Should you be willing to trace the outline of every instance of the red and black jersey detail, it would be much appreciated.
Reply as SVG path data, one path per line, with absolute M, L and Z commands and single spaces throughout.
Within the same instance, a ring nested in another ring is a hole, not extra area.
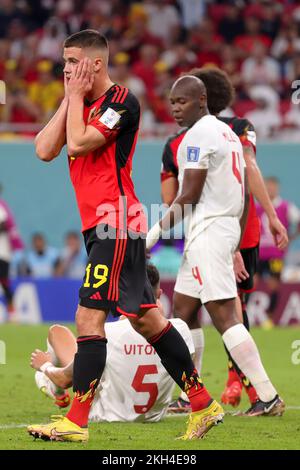
M 127 88 L 119 85 L 113 85 L 102 97 L 91 103 L 85 101 L 84 114 L 85 125 L 91 125 L 104 135 L 106 142 L 102 147 L 82 157 L 69 157 L 70 174 L 75 191 L 82 222 L 82 230 L 84 231 L 96 226 L 101 223 L 106 223 L 115 228 L 140 232 L 147 232 L 147 223 L 140 203 L 135 194 L 134 187 L 131 177 L 132 161 L 138 134 L 140 115 L 140 107 L 137 99 Z M 111 112 L 113 120 L 108 119 Z
M 178 148 L 186 133 L 187 129 L 186 128 L 181 130 L 176 134 L 170 137 L 166 143 L 163 152 L 162 158 L 162 162 L 161 181 L 165 181 L 167 179 L 171 177 L 178 178 L 178 171 L 177 154 Z
M 260 236 L 260 225 L 258 216 L 257 216 L 254 199 L 252 194 L 250 194 L 249 208 L 247 221 L 243 237 L 240 245 L 241 249 L 247 249 L 255 247 L 259 244 Z M 249 139 L 248 131 L 255 133 L 255 129 L 251 122 L 244 118 L 232 117 L 221 117 L 219 119 L 231 127 L 231 128 L 238 136 L 243 146 L 249 147 L 253 149 L 256 154 L 256 144 Z
M 254 132 L 255 134 L 255 129 L 251 122 L 248 120 L 244 118 L 232 117 L 219 117 L 218 119 L 227 124 L 238 136 L 243 146 L 249 146 L 253 148 L 256 153 L 256 145 L 252 142 L 249 139 L 248 132 Z

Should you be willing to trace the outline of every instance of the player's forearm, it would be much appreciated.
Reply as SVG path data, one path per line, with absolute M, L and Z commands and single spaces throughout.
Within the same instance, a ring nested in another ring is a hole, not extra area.
M 241 241 L 243 237 L 245 230 L 248 216 L 249 206 L 250 197 L 248 193 L 245 197 L 245 200 L 243 213 L 241 218 L 240 221 L 241 234 L 239 244 L 237 249 L 241 248 L 240 247 Z
M 67 140 L 68 154 L 71 156 L 77 156 L 82 155 L 86 141 L 85 135 L 86 131 L 86 126 L 84 122 L 83 117 L 84 104 L 83 99 L 78 95 L 72 95 L 69 99 L 69 104 L 67 118 Z
M 60 152 L 66 141 L 66 124 L 68 105 L 68 99 L 65 97 L 57 111 L 46 126 L 42 129 L 35 139 L 35 144 L 36 152 L 39 158 L 44 161 L 48 162 L 52 160 L 58 156 Z
M 169 207 L 173 203 L 176 197 L 178 190 L 178 181 L 176 177 L 169 177 L 169 178 L 161 182 L 161 195 L 162 201 L 163 203 L 168 205 Z
M 245 170 L 245 187 L 244 189 L 245 191 L 244 206 L 242 215 L 240 219 L 240 225 L 241 233 L 239 243 L 237 249 L 238 251 L 240 248 L 240 246 L 245 230 L 248 216 L 250 199 L 249 187 L 247 175 L 247 173 Z
M 52 382 L 58 387 L 65 389 L 69 388 L 72 384 L 73 378 L 73 362 L 64 368 L 57 367 L 53 366 L 49 367 L 45 370 L 45 375 L 47 375 Z
M 170 207 L 167 212 L 162 219 L 155 224 L 149 231 L 147 235 L 146 242 L 146 248 L 151 249 L 157 242 L 161 236 L 163 232 L 169 232 L 175 225 L 183 220 L 185 215 L 184 211 L 185 207 L 185 199 L 180 196 L 178 196 Z
M 259 168 L 253 158 L 249 164 L 247 160 L 247 174 L 249 186 L 250 191 L 262 207 L 267 215 L 268 218 L 271 219 L 276 217 L 276 213 L 266 189 L 263 177 Z

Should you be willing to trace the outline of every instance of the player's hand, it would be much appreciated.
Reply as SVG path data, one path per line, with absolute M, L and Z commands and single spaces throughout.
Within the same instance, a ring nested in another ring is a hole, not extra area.
M 147 249 L 149 253 L 151 249 L 156 243 L 157 243 L 160 237 L 162 231 L 160 226 L 158 222 L 148 231 L 148 233 L 146 239 L 146 251 Z
M 272 234 L 274 241 L 274 242 L 279 249 L 284 250 L 287 246 L 289 241 L 287 231 L 280 221 L 277 216 L 276 217 L 269 219 L 269 228 Z
M 237 282 L 241 282 L 249 278 L 249 274 L 246 269 L 244 263 L 242 256 L 240 252 L 240 251 L 235 252 L 233 259 L 235 277 Z
M 92 63 L 89 58 L 85 58 L 80 61 L 76 67 L 72 71 L 70 79 L 67 84 L 68 95 L 71 96 L 77 95 L 83 98 L 92 88 L 94 81 L 94 75 L 92 71 Z
M 38 349 L 36 349 L 31 355 L 30 366 L 35 369 L 40 371 L 40 367 L 47 362 L 51 362 L 52 360 L 50 353 L 44 352 Z
M 70 78 L 67 78 L 66 74 L 64 74 L 64 88 L 65 98 L 68 98 L 69 94 L 68 93 L 68 85 Z

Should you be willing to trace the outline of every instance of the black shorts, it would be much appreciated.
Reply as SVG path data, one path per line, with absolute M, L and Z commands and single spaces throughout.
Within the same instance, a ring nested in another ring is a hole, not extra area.
M 240 250 L 244 263 L 246 269 L 250 277 L 243 281 L 237 283 L 238 289 L 240 292 L 249 293 L 254 290 L 254 276 L 257 270 L 258 260 L 259 246 L 258 246 Z
M 140 237 L 134 239 L 128 234 L 126 238 L 122 238 L 118 229 L 111 229 L 111 227 L 102 225 L 88 230 L 84 233 L 84 239 L 86 248 L 88 255 L 88 260 L 84 280 L 79 292 L 80 301 L 80 305 L 88 308 L 101 310 L 108 309 L 115 317 L 123 314 L 129 316 L 135 316 L 144 308 L 151 308 L 156 307 L 156 304 L 151 285 L 146 272 L 146 259 L 145 240 Z M 116 233 L 116 237 L 112 238 L 101 239 L 96 235 L 99 229 L 103 231 L 104 228 Z
M 271 258 L 273 259 L 265 260 L 259 260 L 258 264 L 258 268 L 257 271 L 260 276 L 263 277 L 267 276 L 275 278 L 279 280 L 280 280 L 282 271 L 284 266 L 283 259 L 275 258 Z
M 7 261 L 1 260 L 0 261 L 0 279 L 7 280 L 9 276 L 9 263 Z

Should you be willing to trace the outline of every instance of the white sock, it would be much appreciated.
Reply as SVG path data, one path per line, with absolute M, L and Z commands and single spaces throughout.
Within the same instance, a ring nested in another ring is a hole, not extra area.
M 271 401 L 277 393 L 270 380 L 262 364 L 258 349 L 252 337 L 243 324 L 237 324 L 225 331 L 222 338 L 226 346 L 232 357 L 239 367 L 255 388 L 260 399 L 265 402 Z
M 47 352 L 50 353 L 51 357 L 51 361 L 53 365 L 57 366 L 58 364 L 58 358 L 56 356 L 55 352 L 48 339 L 47 337 Z
M 193 361 L 197 370 L 199 374 L 199 376 L 201 375 L 202 367 L 203 354 L 205 343 L 204 335 L 203 330 L 202 328 L 195 328 L 197 329 L 192 329 L 190 330 L 192 337 L 194 345 L 195 351 L 195 353 Z M 185 392 L 181 391 L 180 396 L 183 400 L 188 401 L 190 401 L 189 400 Z
M 191 332 L 195 350 L 194 363 L 200 377 L 202 371 L 202 367 L 203 353 L 205 344 L 204 335 L 202 328 L 196 328 L 198 329 L 194 329 L 190 330 Z

